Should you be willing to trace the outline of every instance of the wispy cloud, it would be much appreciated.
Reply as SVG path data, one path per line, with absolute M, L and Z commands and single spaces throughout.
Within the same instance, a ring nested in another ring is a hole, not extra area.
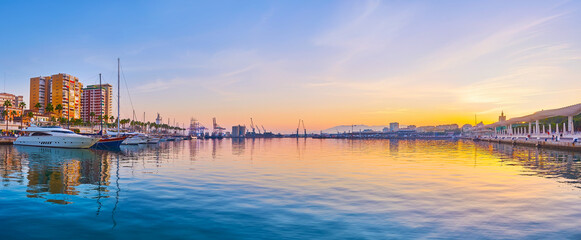
M 146 83 L 137 87 L 137 90 L 144 93 L 150 93 L 157 92 L 180 87 L 185 87 L 189 86 L 191 82 L 184 79 L 183 79 L 177 78 L 179 79 L 163 80 L 159 79 L 151 82 Z
M 539 28 L 557 19 L 566 15 L 566 13 L 561 13 L 532 20 L 528 19 L 524 19 L 519 22 L 502 28 L 495 32 L 486 34 L 481 32 L 477 32 L 458 41 L 452 43 L 448 46 L 441 49 L 434 54 L 427 57 L 425 61 L 432 63 L 425 68 L 433 71 L 437 71 L 445 69 L 453 69 L 462 65 L 466 65 L 485 55 L 497 52 L 512 47 L 534 35 L 541 35 L 542 33 Z M 511 51 L 516 50 L 512 48 Z

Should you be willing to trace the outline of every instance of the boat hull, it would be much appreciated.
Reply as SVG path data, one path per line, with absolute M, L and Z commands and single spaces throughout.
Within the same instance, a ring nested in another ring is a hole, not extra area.
M 70 148 L 89 148 L 100 140 L 96 138 L 74 136 L 76 137 L 60 136 L 51 137 L 41 136 L 20 136 L 14 141 L 14 145 L 28 146 L 45 147 Z
M 120 137 L 110 138 L 100 139 L 96 144 L 91 147 L 91 148 L 98 149 L 119 149 L 123 141 L 127 139 L 127 136 L 122 136 L 124 137 Z
M 145 144 L 147 143 L 147 139 L 142 138 L 139 136 L 135 136 L 128 138 L 122 142 L 122 145 L 130 145 Z

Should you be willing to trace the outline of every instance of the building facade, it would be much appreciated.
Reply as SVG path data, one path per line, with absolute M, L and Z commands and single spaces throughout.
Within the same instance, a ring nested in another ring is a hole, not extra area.
M 500 117 L 499 115 L 499 122 L 503 122 L 506 121 L 506 117 L 503 112 L 502 110 Z
M 2 113 L 3 118 L 1 119 L 6 120 L 14 120 L 15 117 L 20 117 L 22 114 L 22 108 L 20 108 L 20 103 L 24 102 L 23 101 L 23 96 L 17 96 L 13 94 L 7 93 L 0 93 L 0 113 Z M 10 101 L 10 106 L 6 107 L 5 108 L 4 104 L 6 101 Z M 2 112 L 6 111 L 6 113 Z
M 79 81 L 78 78 L 68 74 L 61 73 L 50 76 L 30 78 L 30 108 L 45 114 L 45 109 L 50 102 L 55 110 L 53 112 L 59 117 L 70 119 L 76 119 L 81 118 L 81 103 L 82 85 Z M 62 106 L 62 110 L 58 110 L 56 109 L 58 105 Z M 36 107 L 38 103 L 41 107 Z
M 23 96 L 17 96 L 13 94 L 7 93 L 0 93 L 0 105 L 3 105 L 6 100 L 7 102 L 7 100 L 11 102 L 12 107 L 19 107 L 20 103 L 24 102 L 23 101 Z
M 241 125 L 236 125 L 238 126 L 232 126 L 232 129 L 231 136 L 235 138 L 240 137 L 245 137 L 246 131 L 246 127 Z
M 113 121 L 109 118 L 113 115 L 112 106 L 112 86 L 109 84 L 104 84 L 100 85 L 90 85 L 85 88 L 83 88 L 81 100 L 81 119 L 86 122 L 98 123 L 101 115 L 104 117 L 103 121 L 109 123 Z M 91 113 L 95 113 L 93 117 Z
M 41 77 L 35 77 L 30 79 L 30 95 L 29 108 L 35 110 L 40 113 L 45 113 L 45 108 L 50 101 L 51 91 L 51 81 L 50 76 L 46 77 L 39 76 Z
M 390 128 L 391 133 L 392 132 L 395 132 L 399 130 L 399 123 L 397 122 L 393 122 L 389 124 Z

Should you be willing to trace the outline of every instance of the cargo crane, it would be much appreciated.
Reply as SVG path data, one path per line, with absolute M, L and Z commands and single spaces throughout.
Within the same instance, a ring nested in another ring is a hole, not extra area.
M 212 137 L 217 138 L 222 138 L 223 136 L 223 132 L 225 129 L 217 124 L 216 118 L 214 116 L 213 121 L 213 128 Z
M 306 138 L 307 136 L 307 132 L 304 124 L 304 120 L 299 119 L 299 121 L 297 129 L 297 138 L 300 137 L 299 131 L 301 126 L 301 124 L 302 124 L 304 132 L 304 137 Z
M 304 123 L 304 120 L 302 120 L 302 123 L 304 131 L 304 136 L 306 139 L 307 135 L 307 131 Z
M 257 132 L 258 130 L 258 134 L 261 135 L 262 134 L 260 128 L 258 124 L 255 125 Z
M 251 123 L 250 127 L 252 128 L 252 134 L 255 135 L 256 134 L 255 131 L 255 127 L 253 121 L 252 117 L 251 119 L 250 117 Z
M 204 133 L 207 128 L 201 125 L 196 119 L 192 118 L 191 118 L 189 130 L 189 135 L 193 137 L 199 138 L 203 138 L 204 137 Z

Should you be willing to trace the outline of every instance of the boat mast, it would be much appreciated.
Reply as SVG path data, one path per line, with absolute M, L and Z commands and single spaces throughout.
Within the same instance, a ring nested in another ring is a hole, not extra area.
M 103 96 L 104 98 L 103 92 L 101 76 L 101 73 L 99 73 L 99 81 L 100 99 L 100 127 L 101 135 L 103 135 Z
M 118 102 L 117 100 L 118 104 L 117 125 L 117 133 L 119 136 L 120 132 L 120 98 L 120 60 L 118 57 Z

